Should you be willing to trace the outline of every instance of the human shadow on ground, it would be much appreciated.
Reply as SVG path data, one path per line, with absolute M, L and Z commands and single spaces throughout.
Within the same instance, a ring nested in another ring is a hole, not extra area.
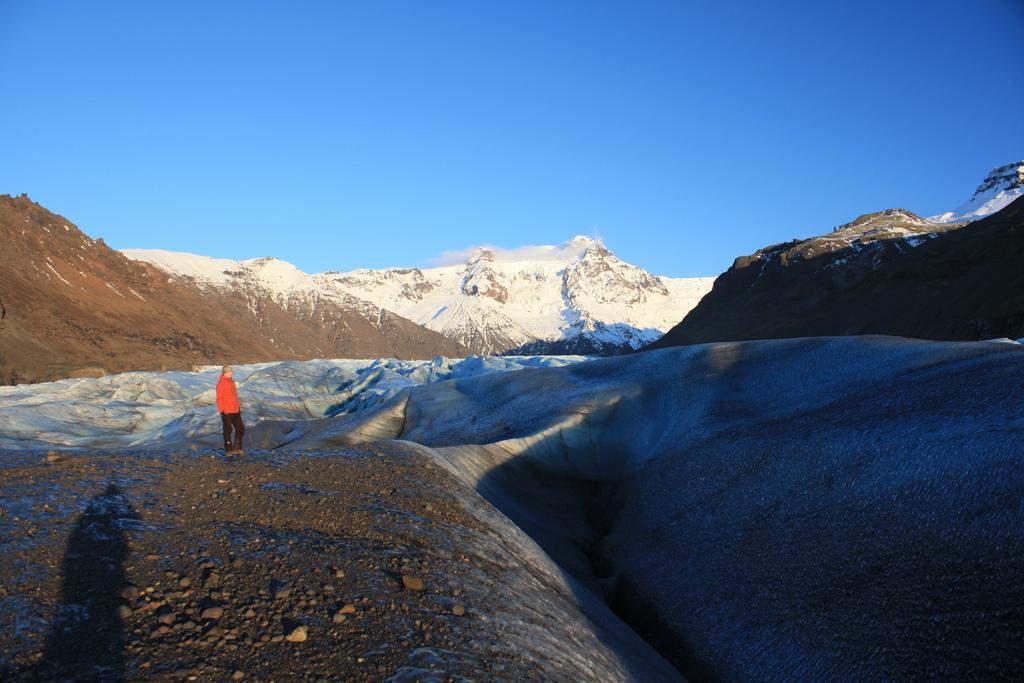
M 121 594 L 127 585 L 125 563 L 129 551 L 126 530 L 140 519 L 122 491 L 111 482 L 103 492 L 95 496 L 77 521 L 67 544 L 62 567 L 62 592 L 61 601 L 48 635 L 43 659 L 35 673 L 40 680 L 125 681 L 123 622 L 117 610 L 126 603 Z

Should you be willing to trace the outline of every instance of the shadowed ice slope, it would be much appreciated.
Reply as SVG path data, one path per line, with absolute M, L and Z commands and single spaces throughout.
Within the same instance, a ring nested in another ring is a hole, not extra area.
M 413 388 L 374 410 L 282 429 L 294 449 L 389 437 L 413 441 L 482 494 L 536 540 L 586 591 L 603 596 L 617 613 L 689 677 L 756 680 L 1006 677 L 1024 668 L 1024 585 L 1024 513 L 1024 406 L 1024 348 L 1012 344 L 927 342 L 881 337 L 782 340 L 683 347 L 553 368 L 460 379 Z

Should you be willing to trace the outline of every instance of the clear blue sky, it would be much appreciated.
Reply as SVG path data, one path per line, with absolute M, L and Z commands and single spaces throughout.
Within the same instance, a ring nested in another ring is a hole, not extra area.
M 0 192 L 28 194 L 115 247 L 155 247 L 236 258 L 276 255 L 311 271 L 428 263 L 443 252 L 486 242 L 507 247 L 564 241 L 577 233 L 599 234 L 618 255 L 662 275 L 716 275 L 736 257 L 773 242 L 822 232 L 861 213 L 900 205 L 928 216 L 964 202 L 990 167 L 1024 157 L 1024 68 L 1024 0 L 895 0 L 852 2 L 386 2 L 68 2 L 0 0 Z

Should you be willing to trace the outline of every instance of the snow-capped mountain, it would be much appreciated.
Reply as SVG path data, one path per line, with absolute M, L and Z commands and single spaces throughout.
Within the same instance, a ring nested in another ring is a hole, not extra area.
M 340 288 L 437 331 L 480 353 L 613 353 L 637 348 L 658 338 L 710 290 L 714 278 L 661 278 L 616 257 L 600 240 L 579 235 L 562 246 L 531 247 L 509 251 L 483 247 L 475 249 L 461 263 L 426 269 L 409 268 L 376 270 L 363 269 L 344 273 L 329 272 L 316 276 L 322 283 Z
M 261 297 L 268 296 L 283 307 L 291 309 L 311 309 L 323 301 L 331 301 L 361 314 L 369 319 L 378 318 L 381 314 L 380 308 L 336 288 L 323 287 L 315 278 L 287 262 L 270 257 L 238 261 L 156 249 L 126 249 L 121 252 L 130 259 L 147 262 L 175 277 L 187 279 L 202 288 L 222 289 L 229 288 L 244 296 L 251 308 Z
M 1024 198 L 1018 198 L 1000 211 L 973 222 L 938 224 L 898 208 L 861 216 L 827 234 L 766 247 L 749 256 L 737 258 L 732 267 L 717 279 L 713 289 L 683 321 L 652 345 L 653 349 L 682 344 L 788 337 L 881 334 L 932 339 L 980 340 L 1005 337 L 1018 340 L 1024 332 L 1024 307 L 1019 293 L 1024 291 L 1024 239 Z
M 463 357 L 469 351 L 440 334 L 343 292 L 323 292 L 308 276 L 277 260 L 263 259 L 246 264 L 177 255 L 182 271 L 199 272 L 201 277 L 186 277 L 130 258 L 80 231 L 71 221 L 24 197 L 0 196 L 0 318 L 0 384 L 56 379 L 78 374 L 98 375 L 125 370 L 189 369 L 195 365 L 314 358 L 431 358 L 437 355 Z
M 943 213 L 929 218 L 932 222 L 944 224 L 977 220 L 1001 210 L 1024 193 L 1024 160 L 995 168 L 988 174 L 969 200 L 954 210 Z
M 379 356 L 428 357 L 439 354 L 463 356 L 468 350 L 452 341 L 379 306 L 334 287 L 282 260 L 270 257 L 238 261 L 163 250 L 129 249 L 121 253 L 128 258 L 155 266 L 177 280 L 204 290 L 225 294 L 242 307 L 264 328 L 271 341 L 287 350 L 298 352 L 299 344 L 310 342 L 310 327 L 324 338 L 316 348 L 322 356 L 339 353 Z M 289 318 L 280 321 L 267 313 L 285 311 Z M 304 326 L 297 327 L 292 321 L 297 321 Z
M 150 263 L 175 276 L 187 278 L 203 287 L 231 288 L 251 296 L 266 294 L 285 307 L 310 307 L 325 300 L 389 311 L 433 330 L 476 353 L 615 353 L 637 348 L 660 337 L 710 290 L 714 278 L 661 278 L 616 257 L 600 240 L 579 236 L 561 246 L 545 246 L 511 250 L 483 247 L 472 250 L 459 263 L 431 268 L 396 268 L 308 274 L 286 262 L 270 258 L 236 261 L 157 250 L 124 250 L 125 256 Z

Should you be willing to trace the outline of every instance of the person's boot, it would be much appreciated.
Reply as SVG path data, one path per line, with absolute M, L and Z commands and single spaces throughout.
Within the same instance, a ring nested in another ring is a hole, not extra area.
M 233 454 L 240 456 L 244 456 L 245 452 L 243 448 L 243 440 L 240 436 L 237 441 L 235 449 Z
M 234 452 L 234 448 L 230 442 L 226 442 L 224 445 L 224 452 L 225 456 L 231 456 Z

